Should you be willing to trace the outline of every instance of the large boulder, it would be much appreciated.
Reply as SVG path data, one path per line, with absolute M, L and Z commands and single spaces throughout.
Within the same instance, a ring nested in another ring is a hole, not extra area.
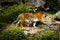
M 54 15 L 54 19 L 58 21 L 60 21 L 60 10 Z

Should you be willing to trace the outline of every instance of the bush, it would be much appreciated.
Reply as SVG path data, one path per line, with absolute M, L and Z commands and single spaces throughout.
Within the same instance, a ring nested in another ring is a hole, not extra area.
M 7 8 L 5 8 L 1 10 L 0 11 L 1 15 L 0 13 L 0 22 L 3 22 L 10 23 L 15 20 L 20 13 L 24 12 L 28 12 L 29 11 L 27 7 L 27 5 L 23 4 L 25 5 L 20 5 L 14 4 L 16 5 L 10 6 Z M 2 13 L 2 11 L 3 11 L 3 12 Z
M 1 32 L 0 33 L 0 40 L 28 40 L 27 36 L 26 36 L 22 30 L 18 27 L 13 28 L 7 29 L 6 29 Z
M 42 36 L 42 40 L 52 40 L 52 37 L 54 33 L 53 32 L 49 30 L 49 31 L 43 33 Z
M 57 33 L 52 32 L 54 31 L 48 30 L 50 31 L 43 32 L 41 35 L 37 34 L 33 34 L 32 39 L 33 40 L 60 40 L 60 35 L 57 31 Z
M 57 0 L 47 0 L 47 3 L 50 9 L 48 10 L 52 12 L 57 12 L 60 8 L 58 6 Z
M 49 30 L 50 31 L 47 31 L 40 35 L 36 34 L 35 33 L 32 37 L 33 40 L 52 40 L 52 36 L 55 34 L 53 32 Z

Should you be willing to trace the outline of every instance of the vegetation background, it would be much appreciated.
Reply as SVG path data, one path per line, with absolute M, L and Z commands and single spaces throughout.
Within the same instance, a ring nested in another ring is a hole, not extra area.
M 13 28 L 2 30 L 0 30 L 0 40 L 60 40 L 60 34 L 54 33 L 50 30 L 46 32 L 45 31 L 42 35 L 34 34 L 33 35 L 31 39 L 27 36 L 24 34 L 23 30 L 18 27 L 14 28 Z M 0 29 L 5 26 L 5 25 L 10 24 L 15 20 L 16 20 L 17 16 L 23 12 L 31 12 L 31 11 L 34 12 L 33 8 L 34 9 L 36 9 L 34 6 L 31 8 L 28 7 L 26 0 L 22 2 L 25 3 L 21 5 L 17 3 L 16 3 L 5 5 L 0 5 Z M 49 6 L 50 9 L 47 11 L 46 12 L 50 13 L 48 14 L 52 16 L 54 14 L 59 10 L 60 10 L 60 7 L 56 5 L 58 5 L 59 4 L 55 1 L 57 0 L 48 0 L 46 1 Z M 1 1 L 2 0 L 0 0 L 0 1 Z M 30 9 L 31 9 L 32 10 L 30 10 Z

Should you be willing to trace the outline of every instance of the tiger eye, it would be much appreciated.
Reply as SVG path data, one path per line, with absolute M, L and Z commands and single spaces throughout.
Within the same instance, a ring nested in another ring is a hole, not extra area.
M 46 17 L 46 16 L 45 15 L 45 17 Z

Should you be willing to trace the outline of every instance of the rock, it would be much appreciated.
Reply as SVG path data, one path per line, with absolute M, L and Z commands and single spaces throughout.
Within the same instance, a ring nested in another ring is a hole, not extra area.
M 33 34 L 38 33 L 36 34 L 41 34 L 45 31 L 44 27 L 43 29 L 41 29 L 37 27 L 36 28 L 32 27 L 23 27 L 22 30 L 23 28 L 24 32 L 27 36 L 31 36 Z
M 60 22 L 58 20 L 56 23 L 55 21 L 57 28 L 56 30 L 60 31 Z
M 60 21 L 60 10 L 54 15 L 54 19 L 58 21 Z

